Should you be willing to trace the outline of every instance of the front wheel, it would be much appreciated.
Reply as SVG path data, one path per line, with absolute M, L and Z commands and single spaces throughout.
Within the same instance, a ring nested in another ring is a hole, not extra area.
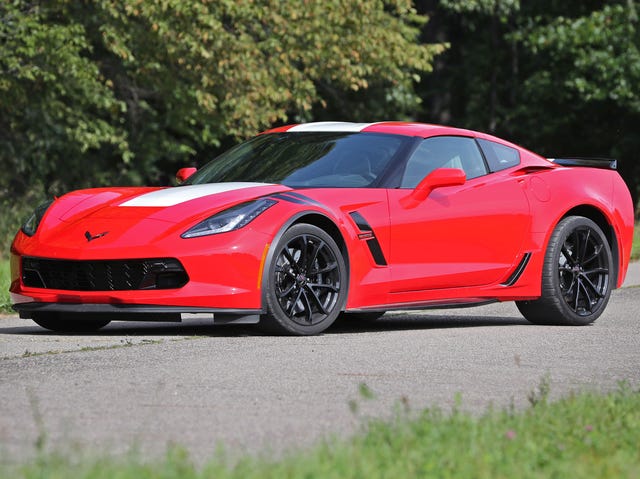
M 564 219 L 558 224 L 551 237 L 546 251 L 542 274 L 542 293 L 539 299 L 532 301 L 520 301 L 515 304 L 527 320 L 537 324 L 560 325 L 586 325 L 596 320 L 604 310 L 608 302 L 612 288 L 611 279 L 614 266 L 608 241 L 599 226 L 588 218 L 573 215 Z
M 37 313 L 33 315 L 32 319 L 35 323 L 44 328 L 56 332 L 75 332 L 79 333 L 90 332 L 94 332 L 110 323 L 110 320 L 92 319 L 86 319 L 83 317 L 75 317 L 71 319 L 67 318 L 62 318 L 58 313 Z
M 261 327 L 270 332 L 300 335 L 318 334 L 330 326 L 335 320 L 346 302 L 347 278 L 346 266 L 339 248 L 331 236 L 320 228 L 306 224 L 299 224 L 293 226 L 285 232 L 275 247 L 275 253 L 268 272 L 266 298 L 268 313 L 261 320 Z

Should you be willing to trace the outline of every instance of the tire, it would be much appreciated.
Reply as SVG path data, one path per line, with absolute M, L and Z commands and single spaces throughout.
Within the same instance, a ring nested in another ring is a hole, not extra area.
M 341 312 L 338 319 L 351 322 L 370 322 L 374 321 L 378 319 L 384 315 L 386 311 L 375 311 L 373 312 Z
M 320 333 L 330 326 L 338 316 L 346 301 L 347 275 L 345 263 L 339 248 L 331 236 L 321 229 L 312 225 L 298 224 L 287 230 L 277 244 L 266 281 L 266 302 L 268 314 L 261 318 L 260 325 L 263 330 L 272 333 L 298 335 L 311 335 Z
M 56 332 L 76 332 L 78 333 L 93 332 L 98 330 L 110 323 L 110 320 L 90 319 L 86 319 L 82 316 L 77 316 L 72 319 L 62 318 L 56 313 L 37 313 L 33 315 L 32 319 L 35 323 L 44 328 Z
M 587 325 L 596 320 L 604 310 L 609 300 L 612 288 L 611 279 L 614 266 L 609 244 L 604 234 L 597 224 L 585 217 L 572 216 L 564 219 L 557 225 L 549 241 L 542 270 L 542 285 L 541 296 L 538 300 L 516 302 L 518 308 L 525 318 L 532 323 L 550 325 Z

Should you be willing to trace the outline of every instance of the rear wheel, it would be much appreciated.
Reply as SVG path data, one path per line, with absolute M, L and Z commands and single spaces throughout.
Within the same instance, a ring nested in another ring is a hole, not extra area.
M 516 303 L 518 308 L 528 321 L 538 324 L 561 325 L 586 325 L 596 320 L 604 310 L 608 302 L 612 290 L 611 278 L 613 263 L 609 244 L 604 234 L 597 224 L 585 217 L 573 216 L 564 219 L 558 224 L 551 237 L 546 252 L 542 275 L 542 293 L 539 299 L 532 301 L 521 301 Z
M 345 263 L 339 248 L 331 236 L 321 229 L 312 225 L 298 224 L 286 231 L 275 248 L 275 254 L 268 273 L 266 298 L 268 313 L 261 320 L 261 327 L 270 332 L 300 335 L 308 335 L 320 333 L 334 323 L 346 300 L 347 276 Z
M 96 331 L 110 323 L 110 320 L 92 319 L 87 319 L 83 316 L 78 316 L 71 319 L 67 318 L 62 318 L 58 313 L 35 313 L 32 318 L 33 321 L 40 326 L 46 329 L 57 332 L 91 332 Z

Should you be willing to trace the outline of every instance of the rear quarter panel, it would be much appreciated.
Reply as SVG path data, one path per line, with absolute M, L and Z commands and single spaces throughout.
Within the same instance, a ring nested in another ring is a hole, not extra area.
M 560 167 L 541 171 L 528 175 L 525 189 L 530 200 L 533 215 L 532 222 L 532 240 L 537 244 L 531 245 L 541 247 L 540 252 L 544 254 L 551 235 L 555 227 L 561 219 L 569 214 L 573 209 L 586 206 L 597 210 L 604 216 L 614 232 L 618 255 L 618 275 L 616 286 L 620 286 L 624 280 L 630 257 L 634 220 L 633 207 L 629 191 L 617 171 L 584 167 Z

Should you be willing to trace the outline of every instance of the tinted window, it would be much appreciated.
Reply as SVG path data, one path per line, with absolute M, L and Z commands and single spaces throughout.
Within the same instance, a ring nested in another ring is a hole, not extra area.
M 490 170 L 494 172 L 498 171 L 518 165 L 520 162 L 519 152 L 515 149 L 492 141 L 481 139 L 477 139 L 489 165 Z
M 468 180 L 487 174 L 487 168 L 477 145 L 472 138 L 443 136 L 428 138 L 422 141 L 407 162 L 401 184 L 402 188 L 414 188 L 425 177 L 434 170 L 438 168 L 458 168 L 464 171 Z
M 374 184 L 378 178 L 385 170 L 401 147 L 413 139 L 404 136 L 372 133 L 338 133 L 314 132 L 312 133 L 284 133 L 261 135 L 254 138 L 233 148 L 207 164 L 183 184 L 194 184 L 242 181 L 272 183 L 279 183 L 294 187 L 368 187 Z

